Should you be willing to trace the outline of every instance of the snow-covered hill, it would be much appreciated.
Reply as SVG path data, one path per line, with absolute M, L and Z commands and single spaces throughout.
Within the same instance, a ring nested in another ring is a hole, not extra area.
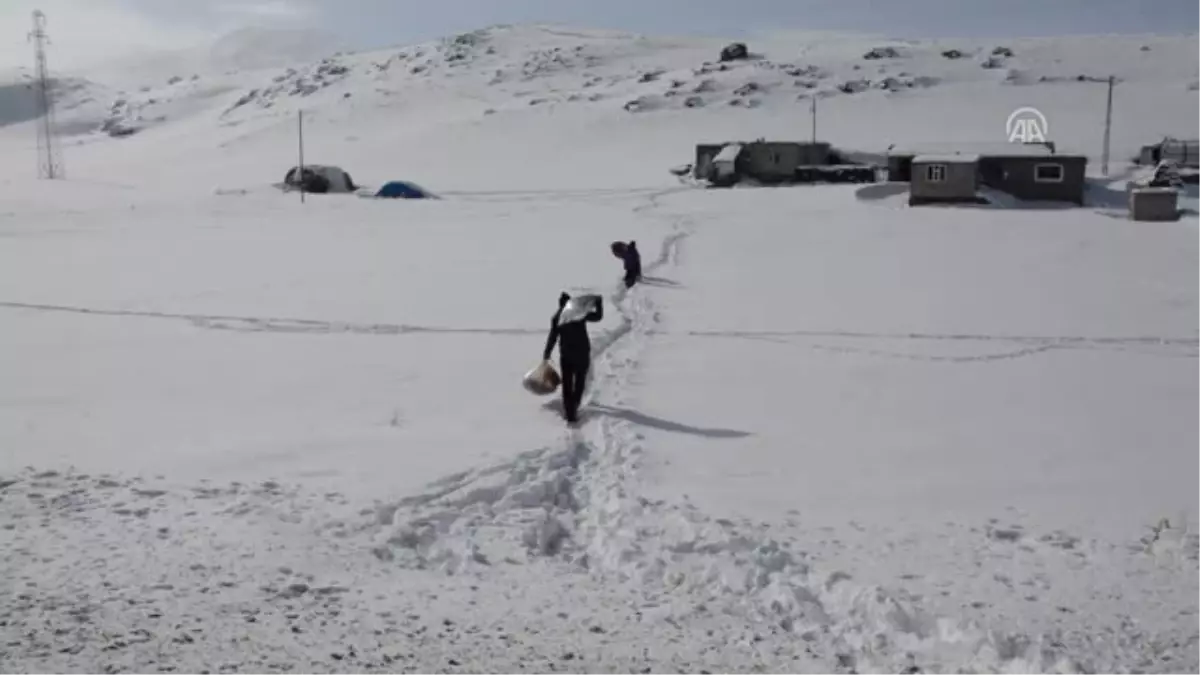
M 1196 135 L 1197 36 L 918 41 L 801 32 L 749 40 L 749 59 L 719 62 L 724 40 L 652 37 L 550 26 L 501 26 L 418 45 L 350 55 L 235 35 L 216 47 L 71 75 L 58 93 L 67 181 L 36 181 L 34 120 L 21 77 L 0 91 L 0 563 L 0 671 L 278 671 L 1197 672 L 1198 656 L 1197 219 L 1134 224 L 1115 208 L 1129 174 L 1125 161 L 1143 142 Z M 1099 157 L 1107 75 L 1116 75 L 1111 176 L 1089 169 L 1105 201 L 1082 208 L 910 208 L 886 186 L 703 190 L 682 185 L 666 169 L 691 160 L 695 143 L 751 138 L 807 139 L 816 98 L 820 139 L 867 153 L 917 141 L 1003 141 L 1006 116 L 1025 104 L 1040 107 L 1060 148 Z M 532 398 L 518 383 L 539 358 L 560 291 L 601 293 L 606 317 L 593 327 L 593 377 L 580 428 L 565 430 L 555 401 Z M 414 180 L 445 198 L 422 202 L 281 193 L 271 187 L 297 159 L 297 112 L 303 111 L 306 161 L 342 166 L 367 187 L 395 178 Z M 609 244 L 637 240 L 646 278 L 626 291 Z
M 717 59 L 724 42 L 713 39 L 671 39 L 545 26 L 510 26 L 489 28 L 415 46 L 357 54 L 332 54 L 272 67 L 299 53 L 313 54 L 327 41 L 305 34 L 234 33 L 205 50 L 144 60 L 141 68 L 128 64 L 108 74 L 89 72 L 93 87 L 62 94 L 63 106 L 74 110 L 66 127 L 92 142 L 92 132 L 115 130 L 120 134 L 156 130 L 142 142 L 124 139 L 119 154 L 144 167 L 143 149 L 182 169 L 177 156 L 221 152 L 236 142 L 241 157 L 287 154 L 289 125 L 300 108 L 309 113 L 317 149 L 363 173 L 418 172 L 437 181 L 494 175 L 514 151 L 525 158 L 524 178 L 539 174 L 566 179 L 555 166 L 564 147 L 610 167 L 612 179 L 649 177 L 689 157 L 694 142 L 753 137 L 808 138 L 811 98 L 819 99 L 818 136 L 842 146 L 877 152 L 895 142 L 1002 140 L 1006 116 L 1019 106 L 1034 105 L 1049 117 L 1050 135 L 1062 149 L 1100 158 L 1106 77 L 1119 78 L 1114 105 L 1113 156 L 1122 160 L 1165 135 L 1190 136 L 1195 128 L 1197 66 L 1193 55 L 1197 37 L 1109 36 L 999 41 L 900 41 L 871 37 L 798 33 L 751 41 L 749 59 L 722 63 Z M 106 142 L 77 161 L 114 162 Z M 444 165 L 442 157 L 470 157 L 469 167 Z M 30 131 L 10 128 L 4 136 L 16 143 Z M 0 113 L 10 124 L 28 115 Z M 106 87 L 109 99 L 101 102 L 97 87 Z M 538 143 L 526 138 L 535 129 Z

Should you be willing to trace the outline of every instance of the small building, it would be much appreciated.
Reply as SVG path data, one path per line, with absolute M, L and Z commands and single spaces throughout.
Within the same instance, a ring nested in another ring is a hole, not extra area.
M 921 152 L 917 148 L 889 149 L 888 157 L 889 181 L 914 182 L 914 159 L 919 156 L 945 158 L 958 156 L 971 158 L 977 170 L 977 186 L 985 186 L 1006 193 L 1022 200 L 1067 202 L 1083 205 L 1086 186 L 1086 170 L 1087 160 L 1085 156 L 1055 154 L 1053 143 L 993 143 L 951 145 L 952 150 L 939 152 Z M 924 183 L 917 191 L 929 188 Z M 929 182 L 922 176 L 922 183 Z
M 782 142 L 758 140 L 751 142 L 738 142 L 719 144 L 701 144 L 696 147 L 696 157 L 693 167 L 693 176 L 698 179 L 711 181 L 717 184 L 730 184 L 744 178 L 770 184 L 791 182 L 796 179 L 797 171 L 800 167 L 829 165 L 833 154 L 830 144 L 821 142 Z M 718 168 L 718 160 L 724 163 Z M 732 165 L 732 173 L 728 172 Z
M 1154 222 L 1175 221 L 1179 219 L 1178 196 L 1178 190 L 1166 187 L 1131 187 L 1128 194 L 1129 198 L 1129 210 L 1130 218 L 1136 221 L 1147 221 Z
M 978 203 L 980 200 L 977 194 L 979 184 L 978 173 L 978 155 L 959 154 L 957 155 L 918 155 L 912 159 L 909 204 L 914 205 L 933 203 Z
M 1026 201 L 1040 201 L 1067 202 L 1082 206 L 1085 199 L 1087 157 L 1079 155 L 1063 155 L 1055 154 L 1048 156 L 980 156 L 979 161 L 979 179 L 982 184 Z
M 995 142 L 972 143 L 956 142 L 932 142 L 900 146 L 894 145 L 888 148 L 887 157 L 888 182 L 910 182 L 912 174 L 912 159 L 919 155 L 973 154 L 982 157 L 1033 156 L 1046 156 L 1054 154 L 1055 146 L 1053 142 L 1019 143 Z
M 797 169 L 804 166 L 821 166 L 829 164 L 830 145 L 825 143 L 773 142 L 759 141 L 745 145 L 744 152 L 746 162 L 745 171 L 747 176 L 765 183 L 776 183 L 794 180 Z

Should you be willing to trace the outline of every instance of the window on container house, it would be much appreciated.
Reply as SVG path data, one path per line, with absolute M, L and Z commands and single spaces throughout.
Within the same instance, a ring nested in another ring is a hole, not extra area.
M 946 179 L 947 166 L 943 164 L 933 164 L 925 166 L 925 177 L 927 182 L 936 183 L 944 182 Z
M 1063 165 L 1054 163 L 1035 164 L 1034 171 L 1034 176 L 1035 182 L 1051 182 L 1055 183 L 1063 181 L 1064 177 Z

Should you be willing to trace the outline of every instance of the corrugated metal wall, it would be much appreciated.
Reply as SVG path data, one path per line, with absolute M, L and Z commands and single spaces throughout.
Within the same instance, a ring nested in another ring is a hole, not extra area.
M 1200 168 L 1200 141 L 1192 140 L 1188 141 L 1169 139 L 1161 143 L 1161 159 L 1175 162 L 1182 166 Z

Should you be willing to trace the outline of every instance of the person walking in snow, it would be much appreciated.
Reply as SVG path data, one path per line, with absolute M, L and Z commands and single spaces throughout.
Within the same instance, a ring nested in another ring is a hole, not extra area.
M 631 288 L 642 276 L 641 259 L 635 241 L 630 241 L 625 248 L 623 259 L 625 272 L 624 281 L 626 288 Z
M 575 299 L 574 306 L 568 307 L 573 298 L 564 291 L 559 297 L 559 306 L 553 317 L 542 360 L 549 361 L 557 342 L 559 349 L 564 415 L 569 424 L 577 422 L 578 414 L 591 361 L 591 347 L 586 322 L 600 322 L 604 315 L 600 296 L 582 296 Z M 585 302 L 591 305 L 584 311 Z

